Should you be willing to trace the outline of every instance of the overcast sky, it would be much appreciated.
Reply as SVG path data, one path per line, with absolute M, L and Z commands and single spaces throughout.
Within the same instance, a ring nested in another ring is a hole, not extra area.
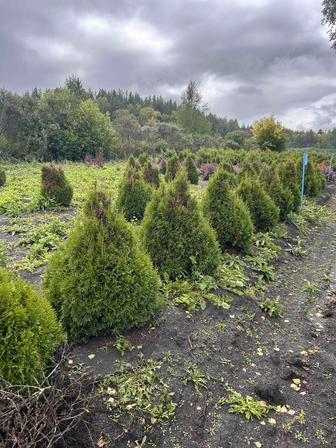
M 190 78 L 199 81 L 203 98 L 211 111 L 226 117 L 236 117 L 246 124 L 266 115 L 273 114 L 290 128 L 329 128 L 336 125 L 336 52 L 331 49 L 325 30 L 321 24 L 321 0 L 12 0 L 0 0 L 0 87 L 22 92 L 36 86 L 42 88 L 59 86 L 69 74 L 75 74 L 81 77 L 86 87 L 134 89 L 143 94 L 161 94 L 166 97 L 178 98 Z

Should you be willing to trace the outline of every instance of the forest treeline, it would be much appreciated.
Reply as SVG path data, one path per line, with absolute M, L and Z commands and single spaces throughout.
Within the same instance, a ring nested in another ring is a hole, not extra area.
M 239 125 L 237 119 L 223 118 L 209 112 L 204 105 L 196 83 L 191 81 L 179 102 L 159 96 L 143 97 L 136 93 L 119 90 L 109 90 L 101 89 L 95 92 L 85 89 L 80 79 L 74 76 L 67 79 L 62 87 L 42 91 L 35 88 L 30 92 L 19 94 L 2 89 L 0 93 L 0 158 L 10 160 L 83 160 L 86 154 L 93 156 L 99 154 L 108 159 L 127 158 L 130 154 L 137 155 L 145 153 L 154 155 L 170 151 L 193 150 L 205 147 L 238 149 L 239 148 L 254 149 L 258 148 L 249 127 Z M 286 130 L 288 147 L 311 147 L 336 148 L 336 129 L 328 132 L 300 131 Z

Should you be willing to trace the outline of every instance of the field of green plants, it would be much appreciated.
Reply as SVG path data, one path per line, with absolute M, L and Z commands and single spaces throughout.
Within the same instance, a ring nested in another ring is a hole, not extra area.
M 315 321 L 334 302 L 319 303 L 319 297 L 330 287 L 334 258 L 321 256 L 323 236 L 335 242 L 335 193 L 332 183 L 326 187 L 325 174 L 329 159 L 322 154 L 310 153 L 305 172 L 305 201 L 301 204 L 302 153 L 203 149 L 196 153 L 184 152 L 160 159 L 143 156 L 123 162 L 96 163 L 93 159 L 60 165 L 34 163 L 2 164 L 0 170 L 0 369 L 5 385 L 0 395 L 0 404 L 10 398 L 0 419 L 0 439 L 6 447 L 44 446 L 47 439 L 50 446 L 157 447 L 231 446 L 226 441 L 233 437 L 237 446 L 270 446 L 276 439 L 283 446 L 328 446 L 335 441 L 332 418 L 326 409 L 312 407 L 309 397 L 317 383 L 321 384 L 321 397 L 332 389 L 333 372 L 316 358 L 330 338 L 318 339 L 329 328 Z M 46 425 L 36 425 L 43 414 L 48 416 Z M 19 420 L 13 409 L 20 409 Z

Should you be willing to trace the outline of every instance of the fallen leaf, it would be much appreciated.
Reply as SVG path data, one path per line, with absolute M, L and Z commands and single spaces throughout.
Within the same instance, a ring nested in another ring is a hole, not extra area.
M 107 442 L 103 439 L 105 438 L 101 437 L 100 438 L 97 443 L 97 446 L 100 448 L 102 448 L 107 445 Z

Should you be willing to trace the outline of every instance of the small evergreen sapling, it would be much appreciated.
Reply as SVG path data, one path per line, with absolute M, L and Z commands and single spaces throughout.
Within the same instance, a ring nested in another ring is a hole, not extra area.
M 154 194 L 146 209 L 143 225 L 143 234 L 145 246 L 149 253 L 154 264 L 158 267 L 161 274 L 167 274 L 172 278 L 176 278 L 182 275 L 190 275 L 196 271 L 203 274 L 213 274 L 219 263 L 219 248 L 215 238 L 215 233 L 202 214 L 195 199 L 190 195 L 186 172 L 182 170 L 173 182 L 167 186 L 163 185 Z
M 292 193 L 288 187 L 281 182 L 277 169 L 273 166 L 268 166 L 261 172 L 260 179 L 265 189 L 268 193 L 274 202 L 279 208 L 280 214 L 280 220 L 284 221 L 287 217 L 290 212 L 294 210 L 294 198 Z
M 83 216 L 59 250 L 53 254 L 44 277 L 44 286 L 50 301 L 57 311 L 63 325 L 71 340 L 78 341 L 94 336 L 119 333 L 144 323 L 150 318 L 157 305 L 159 282 L 158 276 L 152 268 L 149 258 L 144 252 L 131 227 L 122 215 L 113 209 L 105 192 L 95 190 L 91 194 L 84 208 Z
M 50 304 L 44 297 L 27 282 L 20 278 L 12 276 L 6 269 L 0 268 L 0 372 L 7 381 L 14 384 L 33 384 L 42 377 L 52 360 L 53 354 L 62 339 L 61 327 L 57 322 L 55 313 Z
M 119 186 L 117 202 L 117 208 L 122 211 L 125 217 L 129 221 L 133 219 L 142 220 L 146 206 L 151 197 L 152 191 L 151 187 L 144 180 L 140 170 L 136 167 L 129 164 L 126 168 L 123 177 Z
M 164 175 L 166 172 L 166 170 L 167 164 L 165 159 L 161 159 L 159 163 L 159 169 L 160 173 Z
M 197 168 L 195 162 L 190 155 L 188 155 L 185 162 L 185 167 L 187 174 L 188 179 L 191 184 L 197 185 L 199 180 L 199 177 Z
M 166 169 L 165 178 L 167 182 L 172 181 L 176 176 L 180 168 L 180 164 L 176 154 L 169 159 L 168 160 Z
M 6 182 L 6 174 L 4 169 L 0 168 L 0 187 L 4 186 Z
M 60 206 L 69 206 L 71 202 L 73 194 L 73 190 L 71 186 L 65 176 L 64 172 L 62 168 L 51 164 L 52 165 L 44 166 L 42 167 L 41 184 L 41 196 L 48 200 L 52 200 L 56 204 Z
M 271 198 L 266 192 L 258 180 L 246 177 L 241 182 L 237 190 L 238 193 L 248 207 L 256 230 L 261 232 L 268 231 L 279 222 L 279 209 Z
M 247 207 L 235 191 L 230 190 L 230 176 L 223 169 L 219 169 L 210 179 L 204 201 L 204 211 L 212 226 L 216 231 L 218 240 L 222 250 L 229 247 L 232 247 L 244 250 L 248 249 L 251 243 L 253 235 L 253 225 L 251 217 Z
M 143 175 L 145 182 L 146 182 L 151 185 L 155 188 L 158 188 L 160 184 L 160 174 L 159 170 L 157 166 L 152 164 L 150 161 L 147 161 L 144 166 L 143 169 Z
M 326 182 L 325 177 L 321 172 L 319 167 L 310 160 L 309 160 L 306 167 L 305 178 L 305 195 L 310 197 L 316 197 L 325 186 Z
M 281 164 L 279 168 L 279 175 L 283 185 L 288 188 L 291 192 L 293 197 L 293 211 L 297 211 L 300 205 L 301 201 L 301 196 L 299 186 L 298 172 L 296 164 L 294 160 L 289 160 L 286 162 Z

